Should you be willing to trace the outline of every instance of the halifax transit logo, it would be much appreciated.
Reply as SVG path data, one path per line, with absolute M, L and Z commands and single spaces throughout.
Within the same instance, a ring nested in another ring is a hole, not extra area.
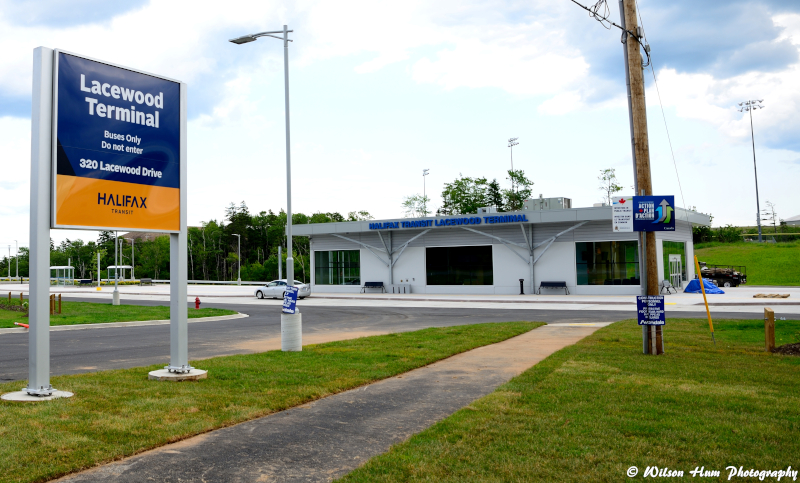
M 122 195 L 110 193 L 102 193 L 98 192 L 97 197 L 97 205 L 116 206 L 112 209 L 112 213 L 119 214 L 132 214 L 132 210 L 125 209 L 120 211 L 119 207 L 128 208 L 148 208 L 146 204 L 147 198 L 133 195 Z

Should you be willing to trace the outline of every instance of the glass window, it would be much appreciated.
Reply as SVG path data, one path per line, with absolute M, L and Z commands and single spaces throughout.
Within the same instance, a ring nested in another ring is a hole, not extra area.
M 492 246 L 437 247 L 426 248 L 426 276 L 428 285 L 493 285 Z
M 665 241 L 662 242 L 663 254 L 663 280 L 668 280 L 672 281 L 672 277 L 670 261 L 670 255 L 676 255 L 680 256 L 681 265 L 680 270 L 681 281 L 687 281 L 686 269 L 685 242 Z
M 315 283 L 318 285 L 360 285 L 360 250 L 343 250 L 341 251 L 315 251 Z
M 638 241 L 611 241 L 607 242 L 576 242 L 576 257 L 577 285 L 640 285 L 638 250 Z

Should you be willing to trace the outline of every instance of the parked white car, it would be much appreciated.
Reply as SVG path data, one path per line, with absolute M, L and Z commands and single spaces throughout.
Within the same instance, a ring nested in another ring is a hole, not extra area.
M 256 288 L 254 294 L 258 299 L 271 298 L 283 298 L 287 282 L 286 278 L 269 282 L 267 285 Z M 298 288 L 298 298 L 301 299 L 310 296 L 310 285 L 295 280 L 295 284 Z

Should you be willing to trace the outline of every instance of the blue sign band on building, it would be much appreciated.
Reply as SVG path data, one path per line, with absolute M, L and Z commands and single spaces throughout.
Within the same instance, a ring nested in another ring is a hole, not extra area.
M 633 227 L 634 231 L 675 231 L 675 211 L 674 196 L 633 196 Z
M 394 221 L 378 223 L 369 223 L 369 229 L 372 230 L 410 228 L 423 228 L 428 227 L 474 225 L 485 224 L 508 223 L 525 223 L 529 222 L 525 214 L 510 214 L 509 215 L 475 216 L 421 220 L 401 221 Z
M 665 313 L 664 296 L 637 296 L 637 315 L 638 325 L 665 325 Z

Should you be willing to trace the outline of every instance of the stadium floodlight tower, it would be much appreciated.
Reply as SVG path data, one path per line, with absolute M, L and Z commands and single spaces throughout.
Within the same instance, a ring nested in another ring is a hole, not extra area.
M 762 106 L 763 99 L 759 100 L 750 100 L 738 103 L 738 112 L 747 112 L 749 113 L 751 128 L 751 139 L 754 162 L 755 184 L 756 192 L 757 212 L 758 236 L 758 242 L 761 243 L 762 239 L 761 213 L 759 201 L 757 176 L 756 157 L 754 142 L 753 120 L 752 115 L 752 111 L 758 109 L 762 109 L 766 106 Z
M 229 41 L 235 44 L 243 44 L 255 41 L 260 37 L 272 37 L 283 41 L 284 49 L 284 70 L 285 92 L 285 122 L 286 144 L 286 171 L 287 193 L 287 223 L 286 228 L 287 244 L 286 279 L 288 285 L 294 285 L 294 271 L 292 253 L 292 220 L 291 197 L 291 165 L 290 142 L 290 120 L 289 97 L 288 56 L 288 42 L 293 42 L 288 38 L 288 34 L 294 30 L 288 30 L 285 24 L 282 31 L 271 31 L 241 36 Z
M 512 173 L 514 171 L 513 164 L 513 147 L 518 145 L 519 144 L 518 139 L 517 137 L 513 138 L 508 139 L 508 147 L 510 148 L 511 164 L 511 169 Z M 512 190 L 515 194 L 516 193 L 513 175 L 511 179 L 512 183 Z

